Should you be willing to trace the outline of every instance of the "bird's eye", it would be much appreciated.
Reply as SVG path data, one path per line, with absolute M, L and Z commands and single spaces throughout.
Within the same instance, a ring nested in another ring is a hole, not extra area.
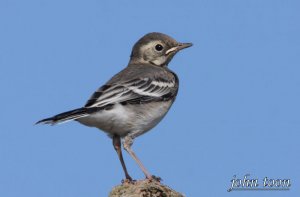
M 155 47 L 156 50 L 158 51 L 162 51 L 163 50 L 163 46 L 161 44 L 157 44 Z

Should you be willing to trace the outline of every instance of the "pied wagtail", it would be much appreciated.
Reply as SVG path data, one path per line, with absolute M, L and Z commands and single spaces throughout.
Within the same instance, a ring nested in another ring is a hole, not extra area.
M 117 153 L 121 163 L 127 180 L 131 181 L 132 179 L 128 173 L 123 158 L 121 148 L 121 138 L 123 143 L 123 147 L 137 163 L 145 175 L 147 179 L 153 179 L 153 176 L 146 169 L 131 148 L 134 139 L 148 131 L 158 124 L 167 113 L 175 99 L 178 91 L 179 83 L 177 75 L 167 67 L 171 60 L 177 52 L 193 45 L 190 43 L 180 43 L 167 35 L 160 33 L 148 33 L 139 40 L 133 47 L 128 66 L 109 80 L 106 84 L 101 87 L 94 93 L 83 107 L 66 112 L 39 121 L 36 123 L 52 124 L 52 125 L 69 121 L 75 120 L 87 126 L 99 128 L 108 134 L 112 138 L 114 147 Z

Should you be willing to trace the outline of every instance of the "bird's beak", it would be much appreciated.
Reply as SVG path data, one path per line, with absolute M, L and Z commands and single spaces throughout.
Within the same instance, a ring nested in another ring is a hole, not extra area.
M 177 51 L 190 47 L 194 44 L 190 43 L 179 43 L 177 47 Z
M 194 44 L 190 43 L 179 43 L 177 46 L 173 47 L 168 50 L 167 50 L 165 54 L 167 55 L 173 52 L 177 52 L 181 50 L 192 46 Z

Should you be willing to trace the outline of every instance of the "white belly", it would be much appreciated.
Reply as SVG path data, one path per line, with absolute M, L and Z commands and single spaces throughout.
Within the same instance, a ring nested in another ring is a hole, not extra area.
M 165 115 L 168 111 L 172 103 L 171 101 L 166 101 L 162 102 L 158 102 L 145 104 L 125 105 L 118 104 L 114 105 L 112 109 L 108 110 L 103 110 L 82 118 L 78 119 L 79 122 L 87 126 L 95 127 L 100 129 L 106 132 L 110 135 L 116 134 L 122 137 L 126 136 L 128 133 L 132 133 L 135 137 L 140 135 L 144 133 L 154 127 Z

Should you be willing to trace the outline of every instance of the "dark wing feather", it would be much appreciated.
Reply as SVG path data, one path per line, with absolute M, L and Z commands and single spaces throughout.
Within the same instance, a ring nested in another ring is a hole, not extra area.
M 172 80 L 167 80 L 163 78 L 159 77 L 153 78 L 152 79 L 148 78 L 140 78 L 117 84 L 104 85 L 98 90 L 94 93 L 85 106 L 86 107 L 104 107 L 105 105 L 117 103 L 126 104 L 138 104 L 145 103 L 153 101 L 163 101 L 173 99 L 177 95 L 178 87 L 178 80 L 177 76 L 173 73 L 174 77 Z

